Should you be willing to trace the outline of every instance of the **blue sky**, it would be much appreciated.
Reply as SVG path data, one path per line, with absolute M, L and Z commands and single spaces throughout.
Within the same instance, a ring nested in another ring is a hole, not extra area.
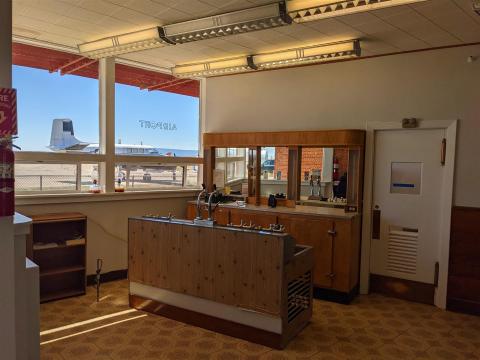
M 17 89 L 18 106 L 19 136 L 15 143 L 26 151 L 46 151 L 50 140 L 51 125 L 53 118 L 69 118 L 73 120 L 76 138 L 86 142 L 97 143 L 99 138 L 98 117 L 98 80 L 70 75 L 63 76 L 43 70 L 17 66 L 13 66 L 13 87 Z M 192 97 L 158 91 L 144 91 L 132 86 L 116 84 L 116 142 L 120 139 L 123 144 L 140 144 L 151 145 L 159 148 L 180 149 L 198 149 L 198 139 L 199 99 Z M 175 124 L 176 130 L 163 130 L 163 123 Z M 155 125 L 147 128 L 147 122 Z

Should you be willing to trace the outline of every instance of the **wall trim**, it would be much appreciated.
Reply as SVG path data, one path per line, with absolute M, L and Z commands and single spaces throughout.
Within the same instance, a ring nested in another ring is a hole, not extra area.
M 446 309 L 449 258 L 451 215 L 453 196 L 455 164 L 456 138 L 458 120 L 421 120 L 417 129 L 445 129 L 447 142 L 445 169 L 445 191 L 442 206 L 441 236 L 438 257 L 440 265 L 438 284 L 435 293 L 435 306 Z M 365 155 L 364 190 L 364 195 L 362 233 L 360 283 L 360 294 L 368 294 L 370 286 L 370 255 L 373 187 L 375 148 L 374 150 L 375 136 L 375 131 L 384 130 L 403 130 L 401 121 L 389 122 L 374 121 L 367 124 Z
M 109 282 L 123 280 L 128 278 L 128 269 L 123 269 L 119 270 L 116 270 L 104 273 L 101 273 L 100 283 L 101 283 L 100 287 L 100 291 L 102 291 L 102 284 Z M 91 274 L 87 275 L 87 286 L 91 286 L 96 285 L 96 274 Z

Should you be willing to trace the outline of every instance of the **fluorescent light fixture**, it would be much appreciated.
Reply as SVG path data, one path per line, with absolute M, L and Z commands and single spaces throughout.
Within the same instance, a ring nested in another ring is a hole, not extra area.
M 317 45 L 291 49 L 269 53 L 254 55 L 252 61 L 255 67 L 259 69 L 265 69 L 292 66 L 302 64 L 317 63 L 355 57 L 359 57 L 361 55 L 360 40 L 349 40 L 347 41 Z
M 361 56 L 360 40 L 355 40 L 349 40 L 332 43 L 302 47 L 268 53 L 197 63 L 181 65 L 175 66 L 172 70 L 173 75 L 180 78 L 193 78 L 223 75 L 274 68 L 286 67 L 298 65 L 324 62 Z
M 287 11 L 291 18 L 296 22 L 304 22 L 339 16 L 360 12 L 400 5 L 404 5 L 427 0 L 345 0 L 341 1 L 327 0 L 291 0 L 287 2 Z
M 206 77 L 215 75 L 219 75 L 251 71 L 252 69 L 250 66 L 251 57 L 239 57 L 199 63 L 181 65 L 175 66 L 172 70 L 173 75 L 180 78 L 185 78 Z
M 132 52 L 159 47 L 173 44 L 172 42 L 165 38 L 163 28 L 158 27 L 138 31 L 100 39 L 95 41 L 84 43 L 77 46 L 81 55 L 94 59 L 112 56 Z
M 289 24 L 293 21 L 287 14 L 285 1 L 271 4 L 233 12 L 221 14 L 209 17 L 168 25 L 164 27 L 165 35 L 169 40 L 175 43 L 184 43 L 235 34 L 243 33 L 277 27 Z

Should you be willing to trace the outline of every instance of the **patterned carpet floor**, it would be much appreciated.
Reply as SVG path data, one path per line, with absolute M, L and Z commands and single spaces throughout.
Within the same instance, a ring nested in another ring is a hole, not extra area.
M 292 359 L 446 359 L 480 359 L 480 318 L 440 310 L 432 306 L 412 303 L 375 294 L 359 297 L 349 306 L 315 300 L 314 316 L 307 328 L 283 351 L 279 351 L 201 329 L 161 317 L 137 311 L 128 307 L 128 285 L 125 280 L 102 285 L 101 302 L 95 303 L 95 289 L 89 287 L 87 295 L 49 303 L 41 304 L 41 360 L 117 360 L 170 359 L 175 360 L 204 359 L 269 359 L 273 360 Z

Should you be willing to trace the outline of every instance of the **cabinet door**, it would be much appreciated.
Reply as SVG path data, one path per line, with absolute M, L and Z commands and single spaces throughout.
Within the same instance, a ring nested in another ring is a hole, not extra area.
M 277 216 L 272 214 L 267 213 L 260 211 L 251 211 L 240 209 L 232 209 L 231 211 L 230 222 L 235 225 L 239 225 L 243 221 L 244 224 L 250 224 L 250 222 L 256 226 L 269 227 L 270 224 L 277 224 Z
M 313 281 L 315 286 L 324 287 L 332 287 L 332 283 L 333 271 L 332 267 L 333 253 L 333 237 L 328 233 L 334 229 L 334 224 L 332 220 L 319 218 L 292 216 L 283 215 L 279 217 L 279 224 L 285 225 L 285 231 L 293 236 L 297 244 L 312 246 L 314 249 L 314 268 Z
M 335 220 L 335 234 L 333 242 L 333 274 L 334 274 L 332 287 L 336 290 L 344 292 L 349 292 L 358 282 L 359 256 L 359 242 L 356 237 L 352 235 L 352 220 Z

